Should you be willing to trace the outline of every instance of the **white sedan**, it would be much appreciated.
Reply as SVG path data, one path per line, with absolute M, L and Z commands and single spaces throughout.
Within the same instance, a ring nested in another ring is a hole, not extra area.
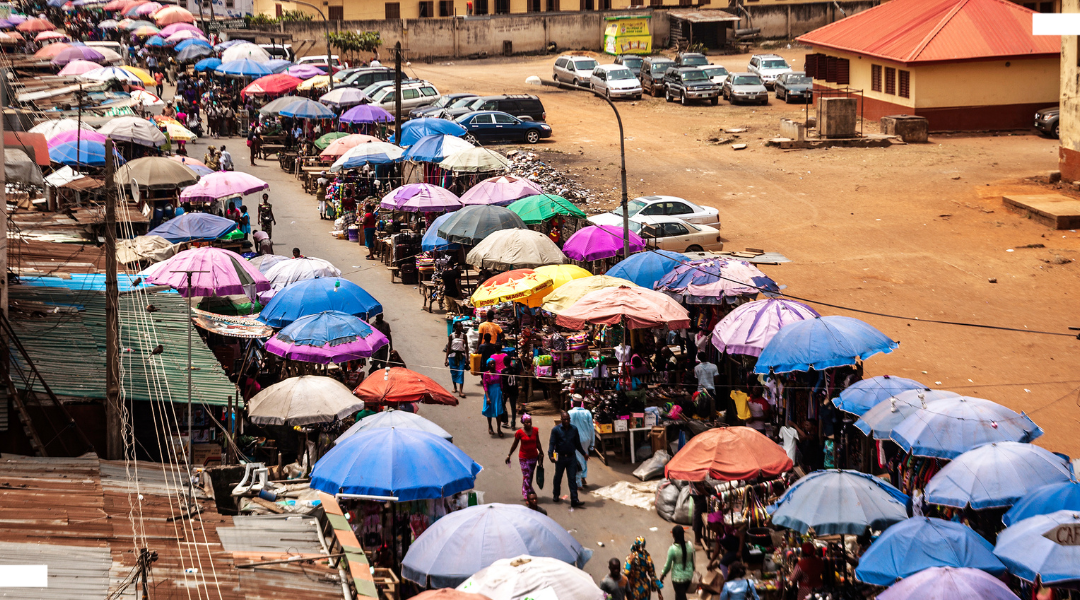
M 719 227 L 719 220 L 718 209 L 700 206 L 678 197 L 658 195 L 639 197 L 628 202 L 628 215 L 632 218 L 640 216 L 668 216 L 675 217 L 689 223 Z M 621 207 L 616 207 L 613 211 L 592 216 L 587 219 L 594 224 L 601 225 L 622 225 L 622 212 Z
M 646 240 L 651 247 L 680 253 L 684 252 L 721 251 L 723 247 L 722 238 L 718 229 L 710 226 L 690 223 L 675 217 L 660 216 L 656 217 L 638 216 L 631 219 L 629 225 L 632 230 Z

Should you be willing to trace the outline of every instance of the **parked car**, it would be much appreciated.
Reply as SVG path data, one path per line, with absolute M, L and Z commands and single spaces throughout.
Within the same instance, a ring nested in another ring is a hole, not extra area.
M 469 113 L 460 117 L 455 121 L 467 128 L 469 133 L 481 142 L 519 142 L 524 141 L 531 144 L 535 144 L 541 139 L 550 137 L 552 133 L 551 127 L 545 123 L 540 123 L 519 119 L 507 113 L 496 111 L 480 111 Z
M 629 68 L 636 78 L 639 76 L 642 64 L 644 60 L 640 55 L 631 55 L 624 54 L 616 56 L 614 63 Z
M 721 91 L 724 98 L 732 104 L 753 102 L 757 102 L 764 105 L 768 103 L 769 98 L 767 90 L 759 76 L 749 73 L 731 73 L 727 78 Z
M 436 117 L 440 116 L 443 110 L 457 103 L 465 104 L 472 100 L 475 100 L 478 96 L 472 93 L 456 93 L 444 95 L 436 102 L 428 106 L 411 110 L 409 114 L 409 119 L 425 117 Z
M 806 76 L 805 72 L 790 72 L 778 76 L 774 84 L 775 95 L 778 100 L 783 99 L 787 104 L 793 100 L 808 101 L 812 99 L 813 83 L 812 78 Z
M 710 64 L 708 59 L 704 54 L 698 53 L 685 52 L 677 55 L 674 62 L 676 66 L 702 66 Z
M 393 69 L 382 67 L 365 67 L 352 70 L 346 74 L 343 80 L 343 86 L 357 88 L 362 90 L 375 83 L 382 81 L 393 81 L 395 74 Z
M 792 72 L 791 68 L 783 58 L 775 54 L 764 54 L 762 55 L 753 55 L 750 60 L 747 69 L 748 72 L 760 76 L 766 88 L 771 88 L 777 77 L 783 73 Z
M 259 46 L 268 52 L 271 58 L 276 59 L 281 59 L 291 61 L 295 61 L 295 54 L 292 48 L 291 44 L 259 44 Z
M 494 96 L 486 96 L 478 98 L 472 102 L 456 108 L 446 109 L 444 117 L 454 119 L 470 112 L 481 111 L 493 111 L 504 112 L 524 120 L 541 121 L 546 121 L 546 111 L 540 99 L 536 95 L 518 94 L 506 94 Z
M 609 99 L 631 97 L 637 99 L 642 98 L 642 89 L 640 83 L 629 68 L 616 64 L 600 65 L 593 70 L 589 84 L 594 93 L 605 96 Z
M 387 80 L 377 81 L 362 89 L 362 91 L 369 99 L 374 97 L 374 95 L 388 86 L 392 88 L 395 82 L 392 80 Z M 421 81 L 419 80 L 411 78 L 407 79 L 402 78 L 402 85 L 404 86 L 409 83 L 415 83 Z
M 321 66 L 325 67 L 327 64 L 327 58 L 326 54 L 320 54 L 318 55 L 305 56 L 296 61 L 296 64 L 310 64 L 316 66 Z M 341 62 L 338 55 L 331 55 L 330 57 L 335 73 L 345 67 Z
M 649 56 L 644 59 L 640 70 L 639 77 L 644 92 L 648 93 L 655 97 L 659 97 L 664 90 L 663 76 L 666 70 L 674 65 L 674 61 L 668 58 L 660 56 Z
M 718 227 L 719 221 L 718 209 L 700 206 L 681 198 L 670 196 L 655 195 L 635 198 L 627 203 L 627 214 L 632 218 L 640 216 L 673 216 L 694 224 L 708 225 Z M 612 211 L 591 216 L 587 219 L 594 224 L 601 225 L 622 225 L 622 207 L 617 207 Z
M 729 74 L 726 68 L 720 65 L 715 65 L 711 64 L 704 67 L 699 67 L 710 79 L 715 84 L 719 87 L 722 87 Z
M 429 105 L 439 100 L 441 96 L 436 88 L 430 83 L 426 81 L 414 81 L 416 82 L 403 83 L 401 87 L 401 107 L 403 112 L 408 110 Z M 395 89 L 393 85 L 383 87 L 371 97 L 371 104 L 377 105 L 389 111 L 393 111 L 396 107 L 395 97 Z
M 650 247 L 681 253 L 686 252 L 719 251 L 723 250 L 723 242 L 718 228 L 707 225 L 690 223 L 680 218 L 668 216 L 642 216 L 638 215 L 629 221 L 629 228 L 643 238 Z
M 1035 117 L 1035 128 L 1041 132 L 1054 138 L 1059 138 L 1059 119 L 1060 107 L 1056 106 L 1042 109 L 1036 112 Z
M 598 64 L 597 61 L 589 57 L 583 56 L 566 55 L 556 59 L 553 69 L 553 80 L 557 82 L 566 82 L 571 83 L 576 86 L 583 86 L 587 84 L 592 72 Z
M 665 71 L 664 79 L 665 89 L 665 98 L 669 103 L 677 99 L 685 106 L 694 100 L 707 100 L 714 105 L 718 104 L 719 96 L 719 89 L 703 71 L 697 67 L 674 67 Z

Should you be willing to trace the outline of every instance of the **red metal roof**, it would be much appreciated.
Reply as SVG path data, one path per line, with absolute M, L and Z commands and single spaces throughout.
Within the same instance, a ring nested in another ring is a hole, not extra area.
M 940 62 L 994 58 L 1060 55 L 1060 36 L 1036 36 L 1032 34 L 1032 11 L 1007 0 L 891 0 L 885 3 L 805 34 L 797 40 L 812 46 L 832 48 L 904 63 Z

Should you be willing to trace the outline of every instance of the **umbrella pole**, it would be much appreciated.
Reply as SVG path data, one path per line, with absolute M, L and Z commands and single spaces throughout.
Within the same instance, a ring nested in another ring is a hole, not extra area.
M 194 490 L 192 461 L 193 449 L 193 439 L 192 435 L 193 423 L 192 390 L 192 326 L 192 310 L 190 293 L 192 272 L 186 272 L 187 287 L 189 292 L 186 299 L 188 317 L 186 325 L 187 333 L 187 401 L 188 417 L 187 428 L 189 448 L 187 454 L 188 486 L 189 495 L 188 506 L 189 511 L 193 503 Z

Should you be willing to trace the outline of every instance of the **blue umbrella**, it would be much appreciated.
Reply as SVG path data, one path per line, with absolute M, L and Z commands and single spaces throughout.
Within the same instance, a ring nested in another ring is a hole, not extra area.
M 164 47 L 167 45 L 165 40 L 159 36 L 153 36 L 144 43 L 145 47 L 153 48 L 157 48 Z
M 200 46 L 212 51 L 212 46 L 208 41 L 196 38 L 189 38 L 178 43 L 174 48 L 175 52 L 180 52 L 192 46 Z
M 277 328 L 283 327 L 304 316 L 330 310 L 346 313 L 368 320 L 383 312 L 382 306 L 367 292 L 360 286 L 350 281 L 336 277 L 320 277 L 295 282 L 276 293 L 259 314 L 258 319 L 269 326 Z
M 450 442 L 454 441 L 452 435 L 436 424 L 414 413 L 400 410 L 389 409 L 366 417 L 358 421 L 336 438 L 335 445 L 356 434 L 370 429 L 387 428 L 417 429 L 431 433 Z
M 971 449 L 987 443 L 1007 441 L 1029 442 L 1041 436 L 1043 432 L 1026 414 L 1019 414 L 993 401 L 977 398 L 961 396 L 936 403 L 931 407 L 920 408 L 893 429 L 891 437 L 904 451 L 917 456 L 952 459 Z
M 302 119 L 331 119 L 336 118 L 336 114 L 330 109 L 321 103 L 308 99 L 301 99 L 297 101 L 290 103 L 278 111 L 280 115 L 287 117 Z
M 591 551 L 584 548 L 556 521 L 525 506 L 494 503 L 474 506 L 446 515 L 432 525 L 412 543 L 402 562 L 402 577 L 418 584 L 422 587 L 443 588 L 456 587 L 478 571 L 501 559 L 509 559 L 524 555 L 557 559 L 582 569 L 592 555 Z
M 420 118 L 411 120 L 402 125 L 401 143 L 399 145 L 404 148 L 412 145 L 424 137 L 434 135 L 450 135 L 460 137 L 467 133 L 467 129 L 458 123 L 449 120 L 436 118 Z
M 222 61 L 218 58 L 213 57 L 209 58 L 206 58 L 197 62 L 194 67 L 194 71 L 199 72 L 212 71 L 222 64 Z
M 459 244 L 449 242 L 444 238 L 439 236 L 438 230 L 454 213 L 446 213 L 436 218 L 425 232 L 422 239 L 422 250 L 426 252 L 438 250 L 455 250 L 461 247 Z
M 1008 527 L 999 534 L 994 552 L 1012 574 L 1031 583 L 1038 577 L 1042 584 L 1051 586 L 1080 581 L 1080 548 L 1076 536 L 1080 529 L 1080 513 L 1070 510 L 1061 510 L 1052 513 L 1030 517 Z
M 64 5 L 68 0 L 48 0 L 47 4 L 49 7 L 58 8 Z
M 260 77 L 272 74 L 271 69 L 264 64 L 247 59 L 242 59 L 223 63 L 216 67 L 215 71 L 222 74 L 229 75 L 247 77 Z
M 931 567 L 967 567 L 979 569 L 997 575 L 1005 572 L 1005 566 L 993 555 L 993 546 L 973 530 L 965 525 L 935 518 L 915 517 L 890 527 L 878 538 L 860 558 L 856 573 L 858 579 L 869 584 L 887 586 L 899 580 Z
M 147 235 L 157 235 L 173 243 L 178 243 L 199 240 L 214 240 L 228 233 L 237 227 L 236 223 L 230 219 L 205 213 L 187 212 L 180 216 L 169 220 L 150 231 Z
M 1000 580 L 978 569 L 943 567 L 932 567 L 894 584 L 883 592 L 877 595 L 877 600 L 1019 600 L 1017 596 Z
M 475 478 L 483 468 L 457 447 L 438 436 L 431 433 L 414 429 L 379 428 L 359 433 L 338 444 L 316 463 L 313 470 L 310 487 L 331 494 L 349 494 L 395 498 L 399 501 L 442 498 L 475 487 Z
M 207 47 L 196 45 L 192 45 L 177 53 L 177 60 L 182 63 L 185 62 L 190 62 L 213 54 L 213 51 Z
M 1071 473 L 1066 460 L 1044 449 L 1030 444 L 1015 442 L 1000 442 L 979 447 L 964 453 L 950 462 L 931 478 L 925 488 L 925 500 L 930 503 L 961 508 L 969 505 L 974 509 L 979 509 L 1011 506 L 1027 494 L 1043 486 L 1071 480 Z
M 893 429 L 918 410 L 936 401 L 959 397 L 959 395 L 952 392 L 941 390 L 909 390 L 898 394 L 881 402 L 863 414 L 856 422 L 854 426 L 867 435 L 871 435 L 876 439 L 890 440 Z
M 472 148 L 471 144 L 454 136 L 436 135 L 434 136 L 426 136 L 408 148 L 403 158 L 414 161 L 431 162 L 440 162 L 449 155 Z
M 676 267 L 690 261 L 689 257 L 679 253 L 663 250 L 654 250 L 636 253 L 616 264 L 607 271 L 606 275 L 625 279 L 645 288 L 653 289 L 656 283 Z
M 1025 495 L 1003 516 L 1002 521 L 1006 526 L 1010 526 L 1020 521 L 1034 516 L 1051 513 L 1060 510 L 1068 510 L 1080 512 L 1080 484 L 1076 481 L 1067 481 L 1043 486 Z
M 812 527 L 817 535 L 851 534 L 860 536 L 868 527 L 880 530 L 907 519 L 907 496 L 885 481 L 867 474 L 848 470 L 814 471 L 798 481 L 770 508 L 773 524 L 805 533 Z
M 245 43 L 251 43 L 246 40 L 237 39 L 235 40 L 231 40 L 224 42 L 218 44 L 214 46 L 214 50 L 220 52 L 223 50 L 238 44 Z
M 66 142 L 53 147 L 49 148 L 50 159 L 54 162 L 70 166 L 82 165 L 93 167 L 105 167 L 105 148 L 104 143 L 88 140 Z M 121 155 L 114 150 L 114 154 L 121 164 L 125 162 Z
M 272 69 L 273 73 L 280 73 L 284 71 L 294 64 L 290 61 L 282 59 L 272 59 L 265 62 L 266 65 Z
M 834 405 L 842 411 L 861 416 L 880 402 L 907 390 L 922 389 L 928 389 L 925 385 L 910 379 L 886 375 L 864 379 L 850 386 L 840 393 L 838 397 L 833 400 Z
M 757 374 L 782 373 L 794 371 L 822 370 L 833 367 L 851 365 L 879 353 L 889 353 L 899 345 L 870 325 L 858 319 L 841 316 L 826 316 L 793 323 L 784 327 L 772 338 L 759 357 L 754 370 Z

